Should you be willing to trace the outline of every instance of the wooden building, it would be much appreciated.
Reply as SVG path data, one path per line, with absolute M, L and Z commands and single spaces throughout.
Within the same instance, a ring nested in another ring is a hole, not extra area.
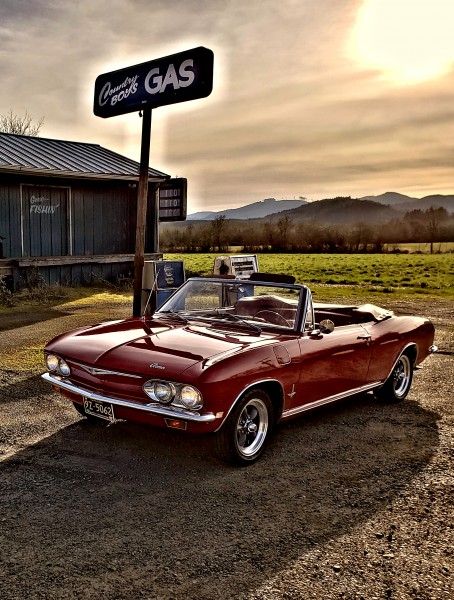
M 115 280 L 133 275 L 138 177 L 139 169 L 138 163 L 98 145 L 0 133 L 0 276 L 6 276 L 10 289 L 17 289 L 25 285 L 31 273 L 37 273 L 49 284 L 57 283 L 70 285 L 85 284 L 98 280 Z M 167 174 L 149 168 L 149 192 L 154 194 L 156 184 L 169 178 Z M 161 256 L 148 253 L 155 245 L 150 237 L 154 232 L 151 226 L 146 236 L 146 261 Z

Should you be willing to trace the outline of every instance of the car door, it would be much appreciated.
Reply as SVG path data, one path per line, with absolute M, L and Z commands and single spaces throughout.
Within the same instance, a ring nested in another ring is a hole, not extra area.
M 304 332 L 299 341 L 301 357 L 300 379 L 297 393 L 293 399 L 292 408 L 320 401 L 324 399 L 333 399 L 337 396 L 341 397 L 355 390 L 359 391 L 366 381 L 371 355 L 370 335 L 367 325 L 354 324 L 335 328 L 331 333 Z

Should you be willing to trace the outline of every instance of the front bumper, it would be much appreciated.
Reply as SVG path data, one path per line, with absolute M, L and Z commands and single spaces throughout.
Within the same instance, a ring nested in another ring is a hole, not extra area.
M 53 386 L 79 396 L 92 400 L 104 401 L 122 407 L 139 411 L 143 413 L 150 413 L 164 418 L 177 419 L 189 422 L 203 424 L 208 424 L 213 422 L 219 417 L 212 413 L 199 414 L 176 408 L 165 407 L 156 403 L 152 403 L 144 405 L 128 401 L 99 394 L 77 386 L 56 375 L 52 375 L 49 373 L 43 373 L 42 378 Z

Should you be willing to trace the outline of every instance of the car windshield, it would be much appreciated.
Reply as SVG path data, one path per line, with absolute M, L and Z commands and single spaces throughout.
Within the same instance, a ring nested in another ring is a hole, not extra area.
M 190 318 L 230 321 L 245 324 L 259 331 L 263 327 L 277 327 L 295 330 L 300 318 L 301 311 L 300 306 L 304 306 L 306 295 L 306 288 L 302 286 L 285 284 L 261 283 L 254 281 L 239 281 L 215 279 L 190 279 L 168 300 L 155 312 L 156 316 L 173 315 L 180 319 L 191 320 Z

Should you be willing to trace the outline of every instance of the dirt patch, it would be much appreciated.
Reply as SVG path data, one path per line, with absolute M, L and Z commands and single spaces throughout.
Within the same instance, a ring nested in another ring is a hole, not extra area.
M 278 428 L 272 445 L 258 463 L 244 470 L 227 467 L 213 456 L 210 437 L 185 437 L 177 432 L 153 430 L 126 423 L 108 426 L 86 422 L 40 379 L 37 367 L 27 370 L 6 360 L 27 348 L 38 347 L 61 331 L 100 320 L 130 316 L 129 306 L 88 307 L 36 321 L 4 327 L 0 355 L 0 499 L 0 596 L 2 600 L 45 599 L 234 599 L 251 600 L 318 599 L 444 599 L 453 597 L 452 472 L 452 367 L 454 306 L 450 304 L 388 304 L 396 312 L 431 316 L 437 328 L 436 341 L 443 353 L 430 358 L 416 375 L 409 398 L 400 405 L 380 405 L 368 395 L 313 412 Z

